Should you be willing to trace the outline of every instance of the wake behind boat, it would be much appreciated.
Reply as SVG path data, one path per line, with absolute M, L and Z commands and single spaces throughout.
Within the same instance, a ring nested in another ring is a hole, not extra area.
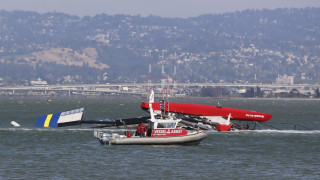
M 152 108 L 152 104 L 154 101 L 154 93 L 152 90 L 149 99 L 150 114 L 151 118 L 148 120 L 149 124 L 146 132 L 139 132 L 140 136 L 131 136 L 131 132 L 125 130 L 124 135 L 115 134 L 115 133 L 111 134 L 103 132 L 94 132 L 94 136 L 99 139 L 101 144 L 118 145 L 194 145 L 199 144 L 201 140 L 205 139 L 208 135 L 203 131 L 188 131 L 185 129 L 176 127 L 181 120 L 176 118 L 172 114 L 164 118 L 156 118 Z

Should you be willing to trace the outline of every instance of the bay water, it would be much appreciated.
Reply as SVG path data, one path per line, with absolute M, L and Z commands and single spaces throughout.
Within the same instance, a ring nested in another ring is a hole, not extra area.
M 144 116 L 149 115 L 140 109 L 140 103 L 147 98 L 128 96 L 108 96 L 106 97 L 52 97 L 52 101 L 47 101 L 47 97 L 0 97 L 0 179 L 320 179 L 320 100 L 307 99 L 234 99 L 193 98 L 170 99 L 170 101 L 190 103 L 217 105 L 263 112 L 274 114 L 268 123 L 258 124 L 257 129 L 252 131 L 208 132 L 208 137 L 196 146 L 103 146 L 93 137 L 94 125 L 86 125 L 57 128 L 39 128 L 35 127 L 37 116 L 85 107 L 85 118 L 91 120 L 125 118 Z M 121 133 L 123 129 L 112 128 L 103 130 L 107 132 Z M 22 127 L 13 127 L 9 124 L 14 120 Z

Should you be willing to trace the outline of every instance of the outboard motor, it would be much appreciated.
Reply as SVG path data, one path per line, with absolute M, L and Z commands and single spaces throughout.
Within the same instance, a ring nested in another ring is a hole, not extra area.
M 99 140 L 102 146 L 103 145 L 109 145 L 112 139 L 112 135 L 107 133 L 101 133 L 99 139 Z

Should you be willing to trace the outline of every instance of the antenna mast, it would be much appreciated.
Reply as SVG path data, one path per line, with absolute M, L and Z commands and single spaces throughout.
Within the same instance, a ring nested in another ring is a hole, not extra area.
M 162 72 L 161 70 L 162 74 L 161 81 L 162 95 L 164 96 L 165 91 L 167 90 L 165 88 L 166 80 L 164 66 L 165 62 L 164 58 L 164 54 L 165 50 L 162 50 L 162 56 L 160 56 L 161 60 Z
M 151 54 L 152 50 L 149 50 L 149 60 L 148 75 L 148 85 L 151 90 L 152 82 L 152 68 L 151 64 L 152 66 L 152 61 Z
M 174 62 L 174 67 L 173 82 L 173 92 L 172 93 L 174 97 L 176 93 L 176 89 L 177 77 L 176 78 L 177 71 L 177 55 L 175 51 Z

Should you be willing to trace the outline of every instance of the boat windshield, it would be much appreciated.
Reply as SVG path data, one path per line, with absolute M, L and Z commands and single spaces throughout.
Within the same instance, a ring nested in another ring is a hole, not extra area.
M 158 123 L 157 128 L 175 128 L 176 124 L 177 123 Z

